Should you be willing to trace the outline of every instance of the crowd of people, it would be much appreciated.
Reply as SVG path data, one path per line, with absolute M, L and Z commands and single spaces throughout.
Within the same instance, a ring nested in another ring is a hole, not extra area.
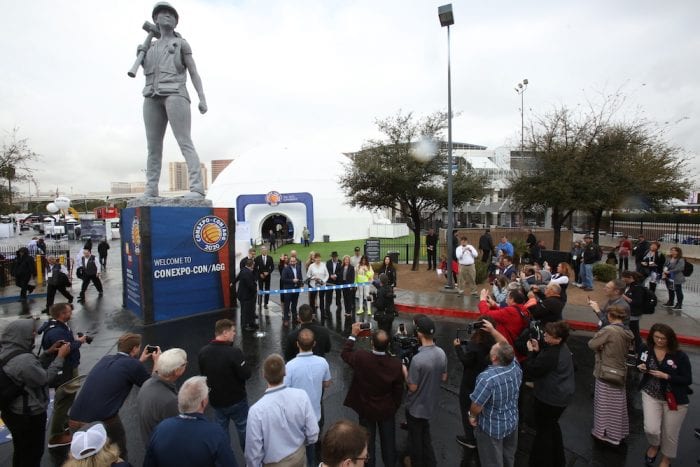
M 335 251 L 325 263 L 316 252 L 303 263 L 294 251 L 276 263 L 264 247 L 258 256 L 253 248 L 242 262 L 237 280 L 243 331 L 256 330 L 255 304 L 267 310 L 270 297 L 256 292 L 271 289 L 271 272 L 278 267 L 283 293 L 284 327 L 289 328 L 282 355 L 272 354 L 253 369 L 235 343 L 236 324 L 226 318 L 215 322 L 213 339 L 197 352 L 199 374 L 178 385 L 188 366 L 188 356 L 184 349 L 143 346 L 139 334 L 126 333 L 117 341 L 117 353 L 104 356 L 86 375 L 79 375 L 80 349 L 89 337 L 74 334 L 69 325 L 73 310 L 71 303 L 51 304 L 49 320 L 40 326 L 33 318 L 10 322 L 0 337 L 0 362 L 6 375 L 25 391 L 0 409 L 13 437 L 15 465 L 39 465 L 45 446 L 49 386 L 56 389 L 54 410 L 48 426 L 48 447 L 70 446 L 69 465 L 128 465 L 127 436 L 118 412 L 134 386 L 140 387 L 137 399 L 140 435 L 146 448 L 144 465 L 233 465 L 237 465 L 228 434 L 231 422 L 247 465 L 376 465 L 375 442 L 378 434 L 383 465 L 395 465 L 401 460 L 396 443 L 397 418 L 403 405 L 410 465 L 438 465 L 430 434 L 442 384 L 447 378 L 447 355 L 435 342 L 436 322 L 420 314 L 413 319 L 415 352 L 398 356 L 393 342 L 393 291 L 397 278 L 396 269 L 387 255 L 376 272 L 359 248 L 341 260 Z M 456 439 L 463 448 L 476 450 L 482 465 L 514 465 L 519 428 L 529 410 L 535 435 L 529 463 L 533 466 L 565 466 L 564 441 L 558 420 L 573 399 L 575 387 L 574 363 L 567 341 L 570 331 L 562 314 L 574 273 L 568 263 L 557 264 L 555 271 L 535 261 L 516 269 L 505 236 L 497 246 L 486 248 L 494 268 L 491 286 L 478 292 L 472 271 L 480 253 L 463 237 L 455 252 L 462 292 L 478 294 L 480 319 L 472 325 L 468 338 L 452 342 L 462 368 L 459 396 L 463 432 Z M 688 408 L 692 370 L 671 326 L 654 323 L 645 342 L 639 332 L 639 318 L 644 312 L 644 288 L 652 290 L 652 273 L 658 271 L 682 303 L 682 289 L 675 288 L 683 268 L 681 249 L 674 247 L 666 266 L 657 271 L 658 247 L 651 244 L 641 257 L 639 272 L 626 270 L 605 285 L 606 303 L 588 301 L 599 322 L 599 330 L 587 344 L 595 355 L 592 438 L 607 445 L 620 445 L 629 434 L 628 398 L 634 385 L 642 392 L 644 429 L 649 445 L 644 455 L 645 464 L 666 467 L 677 455 L 678 435 Z M 341 419 L 325 430 L 324 393 L 333 382 L 326 355 L 332 349 L 329 331 L 323 324 L 330 314 L 334 291 L 336 310 L 351 326 L 340 356 L 353 372 L 344 404 L 356 412 L 359 424 Z M 261 371 L 268 388 L 259 400 L 250 405 L 246 384 L 254 371 Z M 355 348 L 359 336 L 368 334 L 360 320 L 371 317 L 379 324 L 371 334 L 371 351 Z M 309 292 L 308 304 L 298 305 L 300 288 L 347 284 L 345 288 Z M 596 247 L 586 238 L 579 273 L 586 287 L 586 248 L 596 255 Z M 85 247 L 78 267 L 102 266 Z M 41 335 L 41 354 L 32 353 L 36 334 Z M 522 395 L 529 390 L 534 397 L 527 407 Z

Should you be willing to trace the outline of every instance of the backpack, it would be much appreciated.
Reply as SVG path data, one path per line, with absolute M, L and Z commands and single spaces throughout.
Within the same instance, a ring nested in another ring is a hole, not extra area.
M 17 349 L 17 350 L 9 354 L 6 359 L 0 361 L 0 411 L 4 412 L 14 400 L 20 396 L 24 396 L 24 405 L 25 411 L 28 409 L 27 404 L 27 394 L 24 389 L 24 385 L 18 385 L 5 373 L 4 368 L 6 364 L 16 356 L 27 352 L 25 350 Z
M 658 302 L 655 292 L 643 286 L 644 295 L 643 308 L 643 314 L 654 314 L 656 306 Z
M 692 263 L 691 263 L 686 259 L 684 259 L 684 268 L 682 272 L 685 277 L 690 277 L 693 273 L 694 267 Z

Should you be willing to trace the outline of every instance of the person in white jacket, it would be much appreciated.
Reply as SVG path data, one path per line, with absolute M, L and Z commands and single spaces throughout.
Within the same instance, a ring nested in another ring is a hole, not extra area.
M 456 249 L 456 256 L 459 266 L 458 289 L 460 293 L 464 293 L 469 286 L 472 296 L 477 296 L 476 275 L 475 261 L 478 256 L 477 250 L 471 245 L 470 245 L 466 236 L 462 236 L 460 240 L 460 244 Z
M 326 265 L 321 260 L 321 254 L 317 252 L 313 256 L 313 261 L 309 266 L 307 270 L 307 279 L 309 287 L 313 288 L 314 287 L 324 286 L 328 280 L 329 274 Z M 326 305 L 323 291 L 311 291 L 309 294 L 309 303 L 319 304 L 322 316 L 326 316 Z M 314 315 L 316 312 L 316 307 L 314 307 Z M 319 296 L 318 300 L 315 299 Z

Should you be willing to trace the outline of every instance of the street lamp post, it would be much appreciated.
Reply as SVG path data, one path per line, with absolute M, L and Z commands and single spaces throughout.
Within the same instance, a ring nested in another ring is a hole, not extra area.
M 515 89 L 516 93 L 520 94 L 521 100 L 521 109 L 520 107 L 521 113 L 521 157 L 524 150 L 524 94 L 527 88 L 528 84 L 528 79 L 524 79 L 518 83 Z
M 452 8 L 452 4 L 446 4 L 438 8 L 438 14 L 441 26 L 447 28 L 448 64 L 447 70 L 448 86 L 448 201 L 447 210 L 448 214 L 447 243 L 447 265 L 446 265 L 448 281 L 446 289 L 454 289 L 454 282 L 452 272 L 452 257 L 454 253 L 453 236 L 454 225 L 453 212 L 453 187 L 452 172 L 453 168 L 452 149 L 452 121 L 451 98 L 451 74 L 450 51 L 450 26 L 454 24 L 454 20 Z

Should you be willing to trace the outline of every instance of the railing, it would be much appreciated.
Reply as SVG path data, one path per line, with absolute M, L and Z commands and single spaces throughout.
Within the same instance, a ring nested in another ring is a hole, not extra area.
M 42 284 L 45 280 L 48 270 L 48 257 L 55 257 L 68 268 L 69 272 L 72 271 L 72 261 L 70 249 L 66 245 L 58 244 L 47 244 L 46 254 L 44 255 L 41 250 L 30 251 L 30 255 L 34 257 L 36 262 L 37 278 L 37 283 Z M 12 267 L 14 263 L 17 250 L 26 245 L 20 245 L 16 246 L 10 245 L 0 245 L 0 287 L 14 284 L 14 279 L 11 273 Z

